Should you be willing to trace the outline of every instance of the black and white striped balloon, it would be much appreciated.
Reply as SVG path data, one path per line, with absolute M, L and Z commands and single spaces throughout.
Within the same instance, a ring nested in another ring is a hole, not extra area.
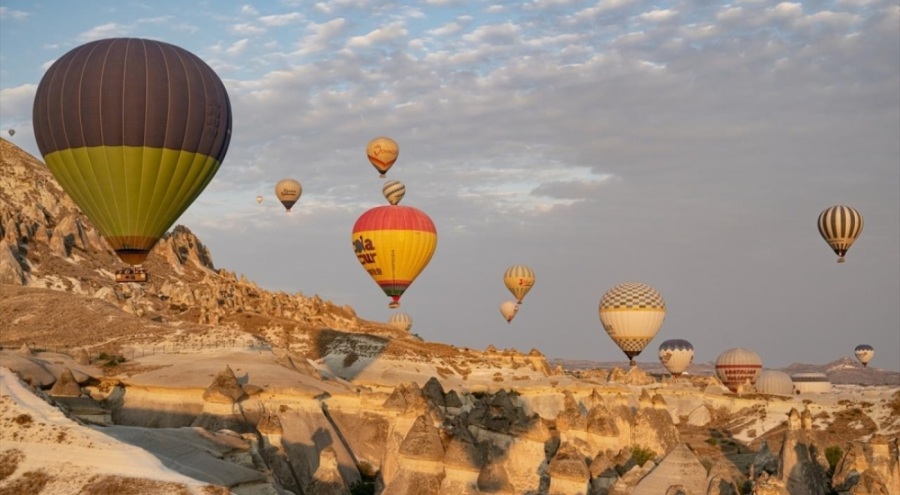
M 402 182 L 395 180 L 388 180 L 383 187 L 383 193 L 385 197 L 391 205 L 396 205 L 401 201 L 405 194 L 406 189 L 404 184 Z
M 838 256 L 837 263 L 843 263 L 847 251 L 858 237 L 863 229 L 863 217 L 858 211 L 851 207 L 843 205 L 836 205 L 823 210 L 820 214 L 818 220 L 818 228 L 821 235 Z

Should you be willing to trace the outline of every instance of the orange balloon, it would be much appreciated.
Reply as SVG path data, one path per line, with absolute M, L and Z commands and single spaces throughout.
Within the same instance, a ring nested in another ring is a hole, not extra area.
M 361 215 L 356 222 L 352 231 L 352 243 L 356 256 L 363 267 L 384 292 L 392 301 L 388 306 L 394 308 L 399 306 L 400 298 L 429 262 L 435 252 L 437 241 L 437 232 L 432 220 L 423 212 L 413 207 L 398 205 L 384 205 L 372 208 Z
M 371 140 L 368 144 L 366 150 L 368 159 L 380 174 L 380 177 L 384 177 L 387 172 L 392 166 L 397 159 L 399 152 L 399 147 L 396 141 L 390 138 L 381 136 Z

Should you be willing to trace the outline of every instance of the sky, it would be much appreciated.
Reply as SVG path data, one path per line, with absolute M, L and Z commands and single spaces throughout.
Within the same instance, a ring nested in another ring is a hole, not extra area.
M 362 319 L 387 321 L 389 300 L 358 263 L 350 242 L 353 223 L 368 208 L 384 204 L 381 178 L 365 157 L 366 143 L 376 136 L 390 136 L 401 150 L 387 178 L 403 181 L 408 190 L 401 204 L 424 210 L 438 227 L 437 249 L 429 264 L 402 297 L 400 310 L 413 317 L 412 331 L 427 340 L 474 348 L 538 349 L 548 357 L 605 361 L 626 359 L 599 324 L 598 303 L 604 292 L 623 282 L 640 282 L 658 289 L 668 305 L 665 323 L 637 361 L 655 361 L 660 342 L 679 337 L 693 342 L 696 362 L 710 362 L 727 349 L 741 346 L 758 352 L 765 367 L 783 367 L 795 362 L 821 364 L 852 355 L 857 343 L 877 348 L 871 366 L 900 371 L 900 2 L 877 0 L 786 2 L 756 0 L 647 2 L 640 0 L 493 2 L 469 1 L 384 2 L 367 0 L 234 2 L 0 0 L 0 129 L 16 129 L 11 141 L 39 158 L 30 119 L 35 90 L 52 61 L 84 42 L 111 37 L 150 38 L 178 45 L 205 60 L 223 80 L 233 107 L 232 139 L 224 163 L 206 190 L 176 223 L 189 227 L 211 251 L 215 265 L 245 276 L 264 288 L 319 297 L 352 307 Z M 819 212 L 834 204 L 850 204 L 864 215 L 865 228 L 842 265 L 817 231 Z M 536 281 L 511 324 L 500 317 L 499 305 L 512 297 L 501 281 L 506 268 L 523 263 L 535 271 Z M 289 215 L 274 198 L 274 184 L 285 176 L 301 181 L 304 193 Z

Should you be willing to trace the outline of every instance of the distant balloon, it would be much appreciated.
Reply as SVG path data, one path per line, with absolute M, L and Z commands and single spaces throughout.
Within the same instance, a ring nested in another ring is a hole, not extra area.
M 382 189 L 384 197 L 385 197 L 391 205 L 397 205 L 405 195 L 406 190 L 405 186 L 402 182 L 395 180 L 386 181 Z
M 362 266 L 384 292 L 392 301 L 388 306 L 394 308 L 399 306 L 400 298 L 429 262 L 435 252 L 437 241 L 437 232 L 432 220 L 423 212 L 413 207 L 398 205 L 384 205 L 369 209 L 358 218 L 353 228 L 351 240 L 355 254 Z
M 666 314 L 666 304 L 659 292 L 649 286 L 639 283 L 622 283 L 608 290 L 602 297 L 599 304 L 599 316 L 604 329 L 630 360 L 630 365 L 635 367 L 634 357 L 640 354 L 654 337 L 662 325 Z
M 692 362 L 694 354 L 694 349 L 692 345 L 689 341 L 681 339 L 671 339 L 663 342 L 659 347 L 658 353 L 660 361 L 667 370 L 675 377 L 679 377 L 687 368 Z
M 412 318 L 407 313 L 399 312 L 391 315 L 389 322 L 392 326 L 401 330 L 409 332 L 412 326 Z
M 875 352 L 874 348 L 870 345 L 865 344 L 861 344 L 856 347 L 854 352 L 856 357 L 863 366 L 867 368 L 867 365 L 871 360 L 874 356 Z
M 504 283 L 507 288 L 516 298 L 520 305 L 525 296 L 531 289 L 535 281 L 535 276 L 534 272 L 530 267 L 523 265 L 513 265 L 507 269 L 504 275 Z
M 33 112 L 35 139 L 48 167 L 61 186 L 96 227 L 124 263 L 140 265 L 160 238 L 203 191 L 219 169 L 230 143 L 232 124 L 231 106 L 225 87 L 212 68 L 195 55 L 174 45 L 152 40 L 129 38 L 115 38 L 95 41 L 76 47 L 56 60 L 44 74 L 35 93 Z
M 380 174 L 380 177 L 384 177 L 387 172 L 397 160 L 399 153 L 399 146 L 396 141 L 390 138 L 381 136 L 371 140 L 367 146 L 366 151 L 368 159 Z
M 518 304 L 514 301 L 504 301 L 500 306 L 500 312 L 509 324 L 515 316 L 519 308 Z
M 9 136 L 14 136 L 16 132 L 15 130 L 11 128 L 8 131 Z
M 790 375 L 782 371 L 766 369 L 761 369 L 756 378 L 755 385 L 756 392 L 762 394 L 785 396 L 789 396 L 793 395 L 794 386 Z
M 717 358 L 715 362 L 715 369 L 718 377 L 726 387 L 733 392 L 737 392 L 740 385 L 747 383 L 754 384 L 758 374 L 762 368 L 762 361 L 759 355 L 753 351 L 743 348 L 732 348 L 721 353 Z
M 820 214 L 818 220 L 818 229 L 821 235 L 838 256 L 837 263 L 843 263 L 846 253 L 862 231 L 864 222 L 861 214 L 852 207 L 841 205 L 836 205 L 823 210 Z
M 287 212 L 290 212 L 292 207 L 299 199 L 302 194 L 302 188 L 301 183 L 293 179 L 286 178 L 281 180 L 276 184 L 275 189 L 276 196 L 286 209 Z
M 261 204 L 263 200 L 263 196 L 259 195 L 256 198 L 257 203 L 260 204 Z

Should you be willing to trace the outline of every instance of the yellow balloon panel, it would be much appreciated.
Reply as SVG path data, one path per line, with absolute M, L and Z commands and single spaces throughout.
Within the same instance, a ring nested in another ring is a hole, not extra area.
M 600 319 L 604 328 L 613 339 L 646 339 L 651 340 L 656 334 L 662 325 L 665 317 L 665 311 L 652 309 L 650 310 L 600 310 Z
M 360 230 L 353 233 L 353 241 L 357 257 L 363 267 L 388 296 L 400 296 L 422 271 L 432 258 L 437 244 L 437 233 L 412 230 Z

